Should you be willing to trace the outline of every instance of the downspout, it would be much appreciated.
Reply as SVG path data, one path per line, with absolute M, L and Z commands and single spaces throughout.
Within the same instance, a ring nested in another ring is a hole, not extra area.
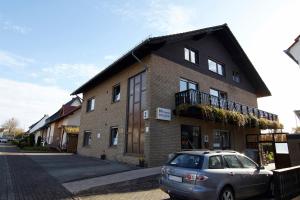
M 143 66 L 145 71 L 149 70 L 148 69 L 148 66 L 145 64 L 135 55 L 133 50 L 132 49 L 131 53 L 134 58 L 141 64 L 143 65 L 141 66 Z

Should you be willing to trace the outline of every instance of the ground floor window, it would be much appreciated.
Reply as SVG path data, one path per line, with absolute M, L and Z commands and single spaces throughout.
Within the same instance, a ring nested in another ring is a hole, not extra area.
M 118 143 L 118 129 L 117 127 L 113 127 L 111 128 L 110 139 L 110 146 L 116 146 Z
M 214 130 L 213 141 L 213 148 L 216 149 L 230 149 L 231 147 L 230 139 L 230 135 L 229 131 L 223 130 Z
M 201 130 L 199 126 L 183 125 L 181 127 L 181 149 L 201 149 Z
M 91 140 L 92 140 L 91 136 L 91 132 L 89 131 L 85 131 L 84 133 L 83 146 L 90 146 L 91 144 Z

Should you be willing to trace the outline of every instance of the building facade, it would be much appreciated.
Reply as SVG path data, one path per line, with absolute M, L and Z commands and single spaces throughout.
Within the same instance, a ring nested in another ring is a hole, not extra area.
M 43 127 L 46 131 L 46 141 L 49 146 L 56 147 L 62 150 L 66 150 L 72 152 L 77 152 L 77 144 L 79 129 L 80 122 L 81 104 L 81 100 L 77 97 L 71 100 L 63 105 L 58 111 L 49 117 L 46 121 L 46 125 Z
M 178 151 L 190 149 L 232 149 L 243 152 L 250 149 L 257 150 L 256 147 L 247 146 L 247 136 L 260 133 L 259 126 L 246 126 L 245 118 L 253 115 L 256 121 L 261 118 L 270 122 L 277 122 L 277 116 L 257 109 L 257 97 L 270 96 L 270 92 L 241 48 L 226 24 L 224 25 L 178 34 L 152 38 L 146 40 L 119 59 L 102 72 L 76 90 L 72 94 L 83 94 L 80 131 L 78 143 L 78 153 L 83 155 L 99 157 L 104 154 L 109 159 L 138 164 L 142 158 L 148 166 L 155 166 L 163 164 L 168 159 L 168 154 Z M 243 123 L 233 123 L 236 115 Z M 228 116 L 221 119 L 220 116 Z

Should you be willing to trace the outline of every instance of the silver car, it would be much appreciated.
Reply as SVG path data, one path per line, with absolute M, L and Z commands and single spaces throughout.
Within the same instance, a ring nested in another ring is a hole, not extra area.
M 184 199 L 227 200 L 231 200 L 250 197 L 262 194 L 268 191 L 272 182 L 272 177 L 273 173 L 270 171 L 258 166 L 254 161 L 242 154 L 232 151 L 185 151 L 174 154 L 167 164 L 162 167 L 161 174 L 162 174 L 159 180 L 161 189 L 170 195 L 171 199 L 184 198 Z

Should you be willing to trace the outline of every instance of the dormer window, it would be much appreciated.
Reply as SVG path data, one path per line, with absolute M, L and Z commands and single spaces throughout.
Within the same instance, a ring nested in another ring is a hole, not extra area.
M 198 64 L 198 52 L 192 49 L 188 48 L 184 48 L 184 56 L 185 60 L 186 60 L 195 64 Z
M 239 72 L 233 71 L 232 73 L 232 77 L 233 81 L 238 82 L 236 83 L 240 83 L 240 77 Z
M 209 70 L 218 74 L 224 76 L 225 73 L 223 72 L 225 72 L 223 64 L 221 64 L 215 61 L 208 59 L 208 66 Z

